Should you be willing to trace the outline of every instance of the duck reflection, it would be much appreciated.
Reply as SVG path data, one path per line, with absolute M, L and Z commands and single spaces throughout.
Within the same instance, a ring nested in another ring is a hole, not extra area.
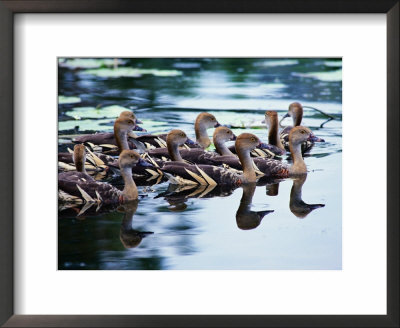
M 138 246 L 141 242 L 143 238 L 154 233 L 152 232 L 142 231 L 136 230 L 132 228 L 132 224 L 133 218 L 138 206 L 139 200 L 135 200 L 125 204 L 119 207 L 118 210 L 124 212 L 124 216 L 121 224 L 120 231 L 120 238 L 121 242 L 125 248 L 134 248 Z
M 271 196 L 278 196 L 279 190 L 279 183 L 284 180 L 270 177 L 264 177 L 266 176 L 262 177 L 257 181 L 257 186 L 266 186 L 266 195 Z
M 301 218 L 305 218 L 309 213 L 318 208 L 324 207 L 326 204 L 306 204 L 302 199 L 302 188 L 307 178 L 307 174 L 293 178 L 293 184 L 290 195 L 290 199 L 289 206 L 290 210 L 296 217 Z
M 119 212 L 124 213 L 123 219 L 121 223 L 119 236 L 122 244 L 125 248 L 134 248 L 140 245 L 143 238 L 153 233 L 154 232 L 140 231 L 132 228 L 133 217 L 137 210 L 139 202 L 139 200 L 135 200 L 126 203 L 117 207 L 118 206 L 112 204 L 107 206 L 97 207 L 87 203 L 80 207 L 76 206 L 62 209 L 59 208 L 59 218 L 74 218 L 78 220 L 84 220 L 89 217 L 99 217 L 105 214 Z
M 279 182 L 277 183 L 267 184 L 266 187 L 266 194 L 269 196 L 277 196 L 279 191 Z
M 169 184 L 168 189 L 155 197 L 156 198 L 164 197 L 170 205 L 168 210 L 175 211 L 182 211 L 186 210 L 187 206 L 186 201 L 190 198 L 202 198 L 225 197 L 231 195 L 236 188 L 237 187 L 226 185 L 179 185 Z
M 256 189 L 256 183 L 252 183 L 250 184 L 246 184 L 242 186 L 243 192 L 239 207 L 236 213 L 236 220 L 238 228 L 244 230 L 250 230 L 255 228 L 259 226 L 264 216 L 275 211 L 271 210 L 259 211 L 251 211 L 252 200 Z

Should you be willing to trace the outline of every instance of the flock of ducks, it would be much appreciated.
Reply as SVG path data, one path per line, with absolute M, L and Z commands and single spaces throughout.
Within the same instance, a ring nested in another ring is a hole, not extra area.
M 194 123 L 195 141 L 188 138 L 183 130 L 173 129 L 167 134 L 152 135 L 148 133 L 138 136 L 135 131 L 148 132 L 139 126 L 140 122 L 132 111 L 123 111 L 115 121 L 113 133 L 100 133 L 80 136 L 72 140 L 75 144 L 74 149 L 67 152 L 58 154 L 59 169 L 58 182 L 58 198 L 61 209 L 83 207 L 79 214 L 97 203 L 97 211 L 101 206 L 113 204 L 126 206 L 130 204 L 136 209 L 139 196 L 136 182 L 145 181 L 148 186 L 167 179 L 171 185 L 178 185 L 183 190 L 199 186 L 208 192 L 215 188 L 226 188 L 234 189 L 240 186 L 244 189 L 243 197 L 251 200 L 255 189 L 255 184 L 260 178 L 283 179 L 290 177 L 297 177 L 297 190 L 300 185 L 300 197 L 293 196 L 293 206 L 305 204 L 301 199 L 301 187 L 305 180 L 307 168 L 302 155 L 313 147 L 314 142 L 325 142 L 313 134 L 309 128 L 301 125 L 303 110 L 302 105 L 297 102 L 290 104 L 288 112 L 279 122 L 276 111 L 265 111 L 265 121 L 268 131 L 268 143 L 264 143 L 253 133 L 243 133 L 237 136 L 226 126 L 221 126 L 213 114 L 200 112 Z M 123 190 L 118 189 L 110 182 L 109 176 L 123 178 Z M 280 122 L 287 116 L 293 118 L 293 125 L 279 131 Z M 243 201 L 237 213 L 246 213 L 243 217 L 248 218 L 250 212 L 248 202 Z M 289 165 L 279 160 L 286 152 L 290 152 L 293 163 Z M 212 142 L 208 135 L 208 129 L 214 129 Z M 207 150 L 213 142 L 216 151 Z M 234 146 L 228 147 L 226 143 L 234 140 Z

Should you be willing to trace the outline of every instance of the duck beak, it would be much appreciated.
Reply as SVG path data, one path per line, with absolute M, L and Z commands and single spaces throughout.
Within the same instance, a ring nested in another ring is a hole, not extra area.
M 266 122 L 265 118 L 264 120 L 261 121 L 261 124 L 265 124 Z
M 230 140 L 236 140 L 237 138 L 238 137 L 234 134 L 233 134 Z
M 285 118 L 290 117 L 289 113 L 286 113 L 279 122 L 279 125 Z
M 218 122 L 216 122 L 214 126 L 215 128 L 220 126 L 222 125 Z
M 137 119 L 136 120 L 136 124 L 143 124 L 143 122 L 141 120 Z
M 139 166 L 148 167 L 152 167 L 154 166 L 143 159 L 141 157 L 136 165 Z
M 140 131 L 147 132 L 147 130 L 143 128 L 138 125 L 134 125 L 136 126 L 132 129 L 135 131 Z
M 185 143 L 189 145 L 195 145 L 196 143 L 192 140 L 188 138 L 187 139 Z
M 325 142 L 325 140 L 314 135 L 315 134 L 310 134 L 310 135 L 307 140 L 313 142 Z

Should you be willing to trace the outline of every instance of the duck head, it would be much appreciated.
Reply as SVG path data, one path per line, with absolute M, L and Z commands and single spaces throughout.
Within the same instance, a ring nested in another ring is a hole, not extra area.
M 132 119 L 135 123 L 135 125 L 133 129 L 135 131 L 141 131 L 146 132 L 147 130 L 139 126 L 138 124 L 143 124 L 143 122 L 139 120 L 133 112 L 129 111 L 124 111 L 120 113 L 119 118 L 126 119 Z M 135 138 L 137 136 L 131 136 Z
M 202 112 L 197 116 L 195 124 L 197 124 L 202 127 L 206 128 L 206 129 L 220 126 L 219 122 L 217 120 L 214 115 L 211 114 L 206 112 Z
M 263 144 L 258 137 L 253 134 L 249 133 L 241 133 L 237 138 L 235 144 L 235 148 L 237 153 L 239 153 L 239 151 L 243 151 L 249 152 L 258 147 L 263 147 L 268 145 Z
M 199 145 L 203 148 L 206 148 L 210 146 L 211 142 L 209 138 L 207 133 L 207 129 L 211 128 L 215 128 L 221 125 L 219 123 L 216 119 L 215 116 L 206 112 L 203 112 L 198 115 L 195 122 L 195 128 L 196 140 Z
M 293 121 L 293 126 L 299 126 L 301 123 L 303 115 L 303 108 L 301 104 L 297 102 L 294 102 L 289 105 L 288 113 L 284 115 L 280 122 L 287 117 L 292 117 Z
M 116 129 L 122 132 L 128 132 L 133 130 L 135 126 L 135 119 L 129 118 L 119 118 L 115 121 L 114 126 L 114 130 Z
M 294 145 L 298 145 L 302 143 L 307 141 L 316 142 L 324 142 L 324 140 L 314 135 L 310 129 L 306 127 L 302 126 L 298 126 L 294 128 L 290 131 L 289 138 L 289 143 Z
M 184 144 L 187 140 L 188 139 L 186 134 L 184 131 L 177 129 L 173 129 L 175 130 L 171 130 L 167 135 L 166 140 L 168 146 L 168 144 L 180 146 Z
M 314 141 L 318 139 L 312 132 L 309 128 L 302 126 L 298 126 L 293 128 L 290 132 L 289 137 L 289 143 L 295 146 L 296 145 L 301 145 L 301 143 L 308 141 Z
M 224 143 L 229 141 L 236 140 L 236 136 L 235 135 L 228 127 L 220 126 L 216 128 L 214 132 L 213 137 L 214 144 L 219 143 L 217 142 L 222 142 Z
M 227 142 L 232 140 L 236 140 L 236 136 L 233 133 L 228 127 L 220 126 L 215 129 L 213 136 L 213 141 L 216 148 L 216 151 L 221 155 L 233 155 L 233 154 L 225 144 Z
M 128 168 L 131 168 L 136 165 L 141 166 L 152 166 L 152 165 L 144 160 L 140 157 L 139 153 L 133 150 L 124 150 L 120 153 L 119 160 L 119 165 L 121 170 Z
M 86 173 L 85 167 L 86 157 L 86 150 L 84 145 L 82 144 L 77 144 L 74 146 L 73 157 L 73 161 L 75 165 L 77 171 L 80 172 Z
M 129 111 L 122 111 L 119 116 L 119 118 L 128 118 L 134 120 L 135 123 L 138 124 L 143 124 L 143 122 L 139 120 L 133 112 Z
M 188 139 L 186 134 L 183 130 L 175 129 L 170 131 L 167 135 L 166 139 L 167 147 L 171 160 L 174 161 L 184 162 L 179 152 L 179 151 L 178 147 L 184 144 Z

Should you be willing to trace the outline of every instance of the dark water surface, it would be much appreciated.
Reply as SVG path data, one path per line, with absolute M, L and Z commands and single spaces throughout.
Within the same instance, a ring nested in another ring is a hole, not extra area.
M 176 127 L 185 130 L 189 137 L 194 138 L 193 122 L 198 113 L 207 111 L 215 115 L 220 123 L 246 128 L 233 129 L 234 133 L 251 132 L 267 142 L 267 132 L 262 123 L 265 110 L 274 109 L 282 118 L 291 102 L 298 101 L 305 106 L 315 107 L 336 117 L 320 129 L 320 125 L 327 119 L 324 115 L 312 109 L 306 109 L 302 124 L 309 127 L 327 142 L 315 146 L 305 159 L 309 172 L 305 181 L 289 179 L 273 183 L 269 181 L 232 190 L 194 188 L 178 192 L 167 182 L 149 186 L 138 186 L 139 192 L 142 196 L 136 208 L 100 209 L 100 213 L 90 211 L 78 218 L 70 212 L 60 212 L 58 222 L 58 257 L 59 269 L 331 269 L 341 269 L 342 257 L 342 203 L 341 199 L 342 135 L 342 86 L 341 59 L 319 59 L 141 59 L 59 59 L 59 151 L 71 146 L 71 138 L 77 134 L 99 131 L 112 131 L 113 122 L 122 110 L 132 109 L 149 132 L 162 133 Z M 325 204 L 311 211 L 307 204 Z M 267 214 L 260 220 L 262 211 L 274 211 Z M 282 124 L 291 125 L 289 117 Z

